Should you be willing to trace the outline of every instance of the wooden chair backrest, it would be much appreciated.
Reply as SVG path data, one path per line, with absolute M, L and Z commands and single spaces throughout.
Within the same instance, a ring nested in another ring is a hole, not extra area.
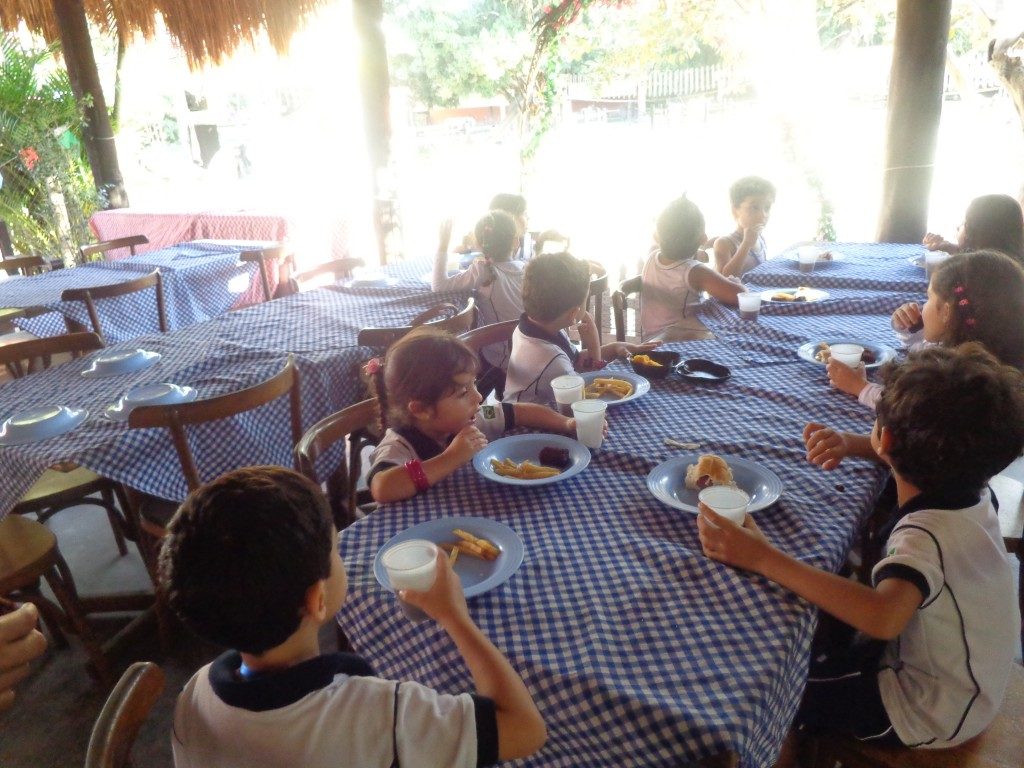
M 104 348 L 103 340 L 96 333 L 82 332 L 28 340 L 0 346 L 0 364 L 5 365 L 14 378 L 20 378 L 48 367 L 52 355 L 67 353 L 76 358 L 85 353 Z
M 23 275 L 29 275 L 38 273 L 47 270 L 49 266 L 48 262 L 41 256 L 25 256 L 9 258 L 4 258 L 0 263 L 0 268 L 6 271 L 10 275 L 14 275 L 19 273 Z
M 155 287 L 158 322 L 161 333 L 168 331 L 162 279 L 159 269 L 148 274 L 129 281 L 87 288 L 76 288 L 64 290 L 61 297 L 62 301 L 84 301 L 94 330 L 102 339 L 103 335 L 101 324 L 95 305 L 95 300 L 117 297 Z
M 642 276 L 637 275 L 622 282 L 611 297 L 615 331 L 617 341 L 625 341 L 626 335 L 625 313 L 627 305 L 627 296 L 641 293 L 642 283 Z
M 284 257 L 284 248 L 280 246 L 240 253 L 240 261 L 248 263 L 257 263 L 259 271 L 261 284 L 265 302 L 273 299 L 273 293 L 270 284 L 268 262 L 276 263 Z
M 103 254 L 111 250 L 128 247 L 132 256 L 136 255 L 136 246 L 150 243 L 147 236 L 143 235 L 133 235 L 124 237 L 100 242 L 93 244 L 80 247 L 79 251 L 83 260 L 87 260 L 91 257 L 98 254 Z
M 153 662 L 135 662 L 126 670 L 109 695 L 93 727 L 85 760 L 85 768 L 124 768 L 130 765 L 130 752 L 138 733 L 164 689 L 165 677 L 160 667 Z
M 590 284 L 587 302 L 588 309 L 592 299 L 594 308 L 593 315 L 598 331 L 600 341 L 603 328 L 603 308 L 604 294 L 608 289 L 608 276 L 607 269 L 597 262 L 589 261 L 592 277 Z
M 443 307 L 447 310 L 451 305 L 440 305 L 432 308 L 421 314 L 414 319 L 414 323 L 408 326 L 388 328 L 365 328 L 360 330 L 357 337 L 357 343 L 361 346 L 386 349 L 397 340 L 410 332 L 416 327 L 426 327 L 439 329 L 455 335 L 460 335 L 471 330 L 475 316 L 475 300 L 471 297 L 468 301 L 466 307 L 450 317 L 422 322 L 418 325 L 415 324 L 416 320 L 420 320 Z
M 370 432 L 379 420 L 378 401 L 373 397 L 347 407 L 323 419 L 308 429 L 294 447 L 297 470 L 315 483 L 327 483 L 329 499 L 339 530 L 354 521 L 354 515 L 357 504 L 356 491 L 361 472 L 361 448 L 370 442 Z M 337 443 L 351 438 L 345 448 L 340 462 L 330 477 L 322 478 L 317 475 L 316 466 L 317 459 Z
M 510 343 L 513 334 L 519 323 L 518 319 L 490 324 L 473 329 L 460 335 L 459 338 L 475 351 L 478 355 L 483 348 L 498 343 Z
M 129 428 L 165 428 L 170 431 L 183 473 L 190 491 L 198 488 L 202 481 L 186 437 L 185 426 L 205 423 L 231 417 L 257 408 L 288 393 L 290 400 L 291 445 L 295 445 L 302 436 L 299 382 L 298 372 L 290 355 L 287 362 L 281 371 L 265 381 L 243 390 L 211 398 L 181 404 L 141 406 L 131 411 L 128 420 Z

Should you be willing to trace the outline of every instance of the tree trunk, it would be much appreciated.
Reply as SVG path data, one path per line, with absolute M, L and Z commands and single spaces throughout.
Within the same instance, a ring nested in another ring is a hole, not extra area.
M 995 40 L 989 42 L 989 61 L 1012 99 L 1023 129 L 1024 127 L 1024 65 L 1020 58 L 1008 56 L 1006 52 L 1007 47 L 997 48 Z
M 391 134 L 389 93 L 390 79 L 385 39 L 380 25 L 383 15 L 383 0 L 354 0 L 352 5 L 354 26 L 359 44 L 359 80 L 362 97 L 367 151 L 370 158 L 374 205 L 374 224 L 378 241 L 380 264 L 386 263 L 389 249 L 389 241 L 393 241 L 399 227 L 397 206 L 392 189 L 385 189 L 382 180 L 389 163 Z
M 91 44 L 83 0 L 52 0 L 60 34 L 63 55 L 72 89 L 78 103 L 84 107 L 85 123 L 83 130 L 83 141 L 92 171 L 95 185 L 101 200 L 101 207 L 105 209 L 127 207 L 128 201 L 118 163 L 116 148 L 108 113 Z
M 882 206 L 877 238 L 882 242 L 920 242 L 926 230 L 928 204 L 942 103 L 946 47 L 950 21 L 951 0 L 898 0 L 895 42 L 890 78 Z

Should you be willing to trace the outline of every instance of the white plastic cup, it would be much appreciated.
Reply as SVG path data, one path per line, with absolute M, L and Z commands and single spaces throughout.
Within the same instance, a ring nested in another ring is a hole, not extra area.
M 797 249 L 797 254 L 799 265 L 800 272 L 811 272 L 819 258 L 821 252 L 816 246 L 803 246 Z
M 925 266 L 926 278 L 930 281 L 931 278 L 936 268 L 950 256 L 947 253 L 942 251 L 933 251 L 935 252 L 930 252 L 925 255 Z
M 600 448 L 603 442 L 603 430 L 607 403 L 599 400 L 579 400 L 571 404 L 572 413 L 576 421 L 577 440 L 590 449 L 596 450 Z
M 857 368 L 861 363 L 864 350 L 863 346 L 852 344 L 834 344 L 830 346 L 830 357 L 851 368 Z
M 559 411 L 564 415 L 568 415 L 572 412 L 571 407 L 573 403 L 582 400 L 584 396 L 585 380 L 579 375 L 562 375 L 551 380 L 551 385 Z
M 736 524 L 742 526 L 745 518 L 750 499 L 747 493 L 737 488 L 725 486 L 712 486 L 702 490 L 698 495 L 698 499 L 718 514 Z
M 737 295 L 738 306 L 741 318 L 747 320 L 755 320 L 758 318 L 763 296 L 757 291 L 749 291 Z
M 389 582 L 396 592 L 403 589 L 418 591 L 426 591 L 432 586 L 436 578 L 437 556 L 438 548 L 433 542 L 426 540 L 410 540 L 395 545 L 383 554 L 381 561 L 387 573 Z M 425 612 L 399 599 L 400 608 L 406 617 L 415 622 L 420 622 L 429 618 Z

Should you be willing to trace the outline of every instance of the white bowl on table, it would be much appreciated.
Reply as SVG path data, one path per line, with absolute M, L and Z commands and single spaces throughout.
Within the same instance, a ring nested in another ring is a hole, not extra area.
M 161 357 L 160 353 L 148 351 L 140 348 L 128 350 L 116 350 L 102 353 L 94 358 L 88 368 L 82 371 L 81 375 L 86 378 L 98 378 L 128 374 L 144 370 L 159 361 Z
M 191 402 L 197 399 L 198 393 L 194 388 L 170 383 L 157 383 L 137 387 L 127 392 L 118 402 L 107 407 L 104 411 L 104 415 L 112 421 L 121 422 L 127 421 L 131 411 L 138 407 L 156 405 L 171 405 Z
M 28 444 L 52 438 L 71 431 L 81 424 L 88 416 L 88 410 L 61 406 L 49 405 L 31 409 L 14 414 L 0 425 L 0 446 L 10 446 Z

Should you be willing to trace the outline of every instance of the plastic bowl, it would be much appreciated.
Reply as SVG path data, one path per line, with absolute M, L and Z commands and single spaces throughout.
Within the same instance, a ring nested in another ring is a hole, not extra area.
M 131 408 L 152 405 L 165 405 L 183 402 L 187 399 L 190 389 L 170 383 L 157 383 L 137 387 L 126 393 L 123 399 L 125 405 Z
M 681 360 L 681 354 L 676 352 L 654 350 L 644 354 L 661 364 L 660 367 L 646 365 L 636 362 L 636 355 L 630 357 L 630 363 L 635 373 L 649 379 L 662 379 L 667 377 Z

